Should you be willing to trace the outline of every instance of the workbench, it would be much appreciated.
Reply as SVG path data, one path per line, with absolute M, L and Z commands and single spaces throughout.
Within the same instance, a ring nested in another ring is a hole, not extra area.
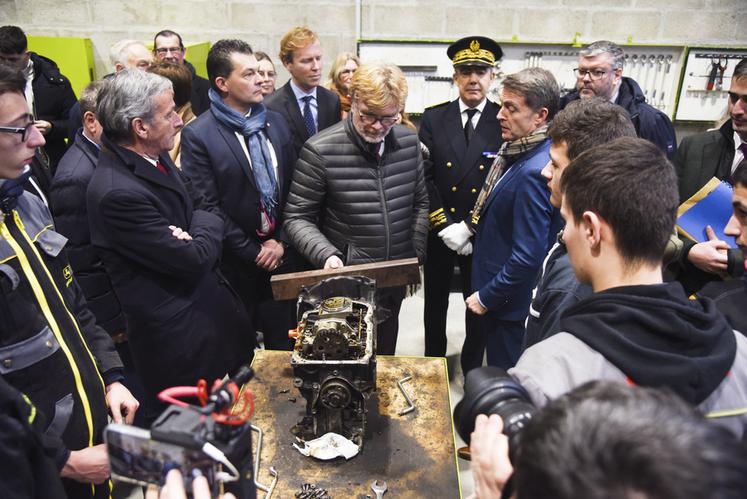
M 255 396 L 255 407 L 252 422 L 264 432 L 257 480 L 264 485 L 273 481 L 267 469 L 273 465 L 279 476 L 272 498 L 293 499 L 304 483 L 311 483 L 328 490 L 332 499 L 376 497 L 370 487 L 374 480 L 388 483 L 384 498 L 460 498 L 460 489 L 456 459 L 454 433 L 451 417 L 448 379 L 445 358 L 377 356 L 377 390 L 366 402 L 367 417 L 364 444 L 359 454 L 347 461 L 342 457 L 328 462 L 301 455 L 291 444 L 296 441 L 290 430 L 304 415 L 306 401 L 292 384 L 293 376 L 290 360 L 291 352 L 261 350 L 256 352 L 252 365 L 256 376 L 247 386 Z M 408 374 L 413 378 L 403 385 L 416 406 L 416 410 L 403 416 L 397 414 L 408 405 L 396 383 Z M 264 498 L 264 492 L 257 490 L 257 498 Z M 258 459 L 255 440 L 254 459 Z

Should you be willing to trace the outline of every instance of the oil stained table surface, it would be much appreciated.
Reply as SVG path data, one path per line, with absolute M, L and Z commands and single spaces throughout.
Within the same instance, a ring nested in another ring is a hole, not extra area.
M 402 498 L 460 498 L 460 493 L 445 358 L 377 356 L 377 391 L 366 402 L 367 418 L 364 445 L 359 454 L 350 460 L 321 461 L 301 455 L 291 444 L 296 440 L 289 430 L 305 413 L 305 400 L 292 384 L 293 378 L 289 352 L 263 350 L 256 353 L 252 366 L 257 376 L 247 385 L 255 395 L 255 408 L 252 423 L 263 430 L 259 482 L 268 485 L 272 482 L 267 468 L 273 465 L 278 472 L 278 481 L 272 498 L 293 499 L 304 483 L 312 483 L 328 490 L 332 499 L 376 497 L 370 486 L 374 480 L 387 481 L 385 499 Z M 395 383 L 409 374 L 413 379 L 403 384 L 416 407 L 415 411 L 403 416 L 397 414 L 408 405 Z M 257 490 L 258 499 L 264 497 L 264 492 Z

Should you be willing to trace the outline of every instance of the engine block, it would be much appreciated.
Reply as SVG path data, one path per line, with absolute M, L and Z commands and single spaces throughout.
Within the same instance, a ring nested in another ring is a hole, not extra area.
M 329 432 L 340 434 L 362 447 L 365 430 L 365 402 L 376 388 L 376 329 L 374 317 L 375 283 L 370 279 L 359 277 L 339 277 L 326 280 L 303 292 L 299 300 L 299 319 L 296 340 L 291 360 L 294 376 L 294 385 L 306 400 L 306 414 L 291 430 L 293 434 L 305 441 L 317 438 Z

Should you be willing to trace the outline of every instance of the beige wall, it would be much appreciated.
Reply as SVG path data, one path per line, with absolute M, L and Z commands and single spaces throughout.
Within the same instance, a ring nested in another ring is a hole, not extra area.
M 736 46 L 747 46 L 747 0 L 362 0 L 362 34 L 364 38 L 428 39 L 446 40 L 477 33 L 508 41 L 514 37 L 519 42 L 570 42 L 577 31 L 581 33 L 580 41 L 587 42 L 604 37 L 623 44 L 630 38 L 633 43 Z M 98 76 L 109 72 L 108 51 L 111 44 L 123 38 L 134 38 L 148 41 L 160 29 L 169 28 L 181 33 L 186 42 L 214 41 L 221 38 L 234 37 L 245 39 L 256 49 L 266 51 L 276 58 L 278 43 L 284 31 L 295 25 L 307 25 L 319 33 L 328 61 L 339 51 L 355 49 L 355 0 L 320 0 L 311 2 L 287 0 L 148 0 L 137 2 L 122 0 L 0 0 L 0 24 L 17 24 L 31 35 L 90 37 L 93 41 Z M 281 71 L 279 82 L 286 80 L 286 74 Z

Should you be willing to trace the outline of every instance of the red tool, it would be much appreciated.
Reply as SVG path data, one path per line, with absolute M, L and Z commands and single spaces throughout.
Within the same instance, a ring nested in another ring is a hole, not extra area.
M 181 407 L 191 409 L 204 415 L 210 414 L 217 423 L 235 426 L 242 425 L 250 419 L 254 409 L 254 397 L 252 392 L 243 385 L 253 376 L 253 371 L 249 368 L 242 368 L 236 376 L 225 381 L 216 379 L 210 391 L 207 390 L 207 382 L 203 379 L 199 380 L 197 386 L 179 386 L 166 389 L 160 392 L 158 396 L 161 401 Z M 190 404 L 181 399 L 188 397 L 196 398 L 199 405 Z

